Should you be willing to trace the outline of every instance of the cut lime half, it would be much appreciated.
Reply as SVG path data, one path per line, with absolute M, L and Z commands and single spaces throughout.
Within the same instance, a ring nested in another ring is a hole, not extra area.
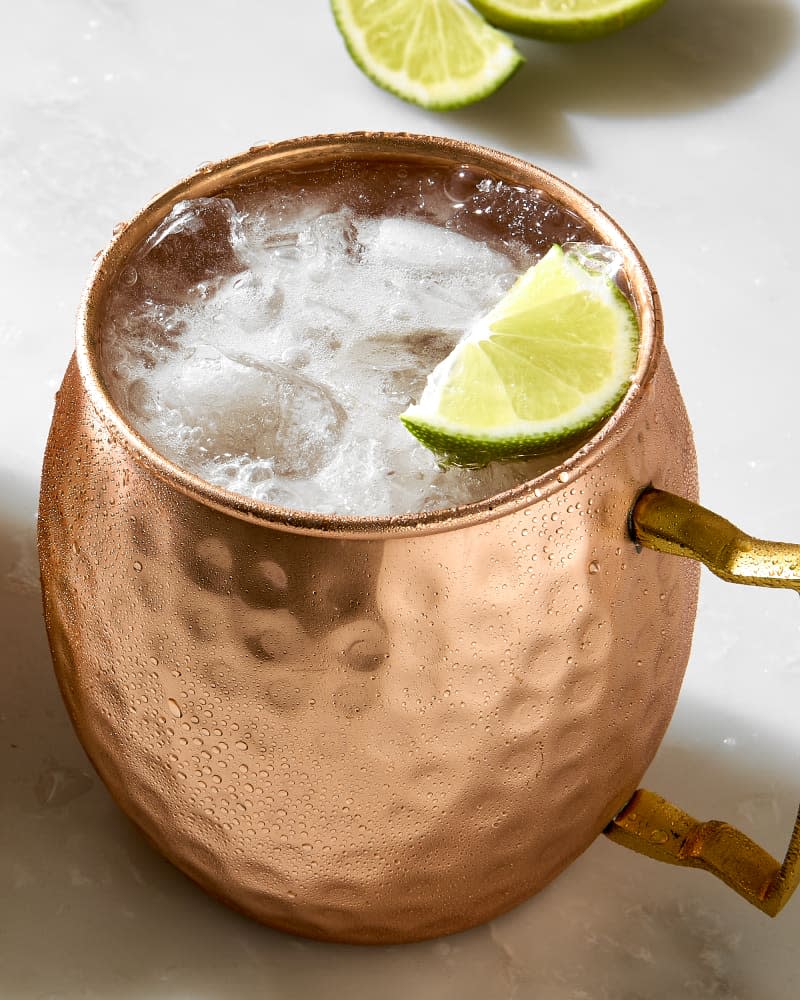
M 337 25 L 353 60 L 372 81 L 403 99 L 432 110 L 449 110 L 475 102 L 499 88 L 524 61 L 508 36 L 491 27 L 473 10 L 457 0 L 330 0 Z
M 404 424 L 423 444 L 449 461 L 465 465 L 482 465 L 495 459 L 530 456 L 558 448 L 583 435 L 606 418 L 625 394 L 636 364 L 639 335 L 638 325 L 630 304 L 606 272 L 588 270 L 556 245 L 539 262 L 523 274 L 489 314 L 485 316 L 431 373 L 418 404 L 412 405 L 400 416 Z
M 492 24 L 521 35 L 558 41 L 579 41 L 613 32 L 647 15 L 663 4 L 665 0 L 470 0 L 471 4 Z

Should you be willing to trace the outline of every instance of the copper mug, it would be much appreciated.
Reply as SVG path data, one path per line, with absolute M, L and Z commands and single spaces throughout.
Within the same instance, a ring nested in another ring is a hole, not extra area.
M 711 870 L 765 912 L 775 915 L 799 881 L 800 818 L 783 865 L 725 823 L 700 823 L 653 794 L 636 788 L 670 721 L 689 654 L 701 561 L 731 581 L 800 588 L 800 548 L 755 541 L 696 505 L 696 465 L 690 427 L 662 339 L 662 313 L 651 275 L 633 243 L 597 205 L 558 178 L 514 157 L 453 140 L 388 134 L 356 134 L 301 139 L 258 148 L 203 170 L 159 196 L 118 233 L 95 265 L 80 311 L 76 351 L 59 394 L 45 458 L 39 521 L 39 544 L 47 625 L 56 672 L 77 733 L 98 772 L 123 810 L 162 853 L 209 892 L 258 921 L 309 937 L 350 942 L 400 942 L 447 934 L 490 919 L 537 892 L 602 834 L 663 861 Z M 504 494 L 460 508 L 389 518 L 323 516 L 274 507 L 212 487 L 167 461 L 134 432 L 108 396 L 99 365 L 98 331 L 109 286 L 141 241 L 181 198 L 207 196 L 266 174 L 350 157 L 469 164 L 509 183 L 538 188 L 585 220 L 599 242 L 619 249 L 643 335 L 632 387 L 614 415 L 588 443 L 541 476 Z

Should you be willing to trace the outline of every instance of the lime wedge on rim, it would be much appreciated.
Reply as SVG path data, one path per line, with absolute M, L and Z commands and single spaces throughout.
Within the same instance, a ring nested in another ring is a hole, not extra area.
M 404 99 L 432 110 L 454 109 L 479 100 L 499 88 L 524 61 L 507 36 L 491 27 L 477 14 L 458 0 L 330 0 L 333 14 L 351 57 L 363 72 L 378 85 Z
M 487 314 L 430 374 L 418 404 L 410 406 L 400 417 L 408 430 L 433 451 L 460 465 L 482 465 L 496 459 L 529 456 L 553 450 L 584 434 L 607 417 L 624 395 L 636 364 L 639 335 L 638 324 L 628 301 L 607 274 L 589 271 L 555 245 L 539 262 L 522 275 L 495 307 Z
M 665 0 L 470 0 L 471 4 L 492 24 L 521 35 L 559 41 L 578 41 L 613 32 L 647 15 L 663 4 Z

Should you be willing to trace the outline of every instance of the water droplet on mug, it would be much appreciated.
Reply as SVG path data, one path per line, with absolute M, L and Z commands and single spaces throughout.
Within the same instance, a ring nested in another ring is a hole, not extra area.
M 652 831 L 649 838 L 651 842 L 658 845 L 667 843 L 669 840 L 669 834 L 665 831 L 656 829 Z
M 569 473 L 566 471 L 562 471 L 558 476 L 558 481 L 563 484 L 569 482 Z
M 178 718 L 182 717 L 182 711 L 178 703 L 173 699 L 169 697 L 167 703 L 169 710 L 173 717 Z
M 128 265 L 121 270 L 119 277 L 120 282 L 125 285 L 130 286 L 134 285 L 138 279 L 138 273 L 133 266 Z
M 599 562 L 593 559 L 588 566 L 588 570 L 590 574 L 596 574 L 599 572 L 600 568 Z
M 141 562 L 137 560 L 133 564 L 133 568 L 135 572 L 141 572 L 143 567 Z

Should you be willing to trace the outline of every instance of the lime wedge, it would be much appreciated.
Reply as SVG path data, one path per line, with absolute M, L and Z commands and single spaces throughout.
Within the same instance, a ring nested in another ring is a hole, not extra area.
M 477 101 L 499 88 L 524 61 L 508 37 L 492 28 L 477 14 L 458 0 L 330 0 L 334 17 L 351 56 L 360 69 L 375 83 L 405 100 L 433 110 L 449 110 Z
M 663 4 L 664 0 L 470 0 L 470 2 L 490 23 L 518 34 L 559 41 L 578 41 L 613 32 L 645 16 Z
M 495 307 L 468 334 L 430 374 L 418 404 L 412 405 L 400 416 L 405 425 L 424 445 L 453 462 L 465 465 L 482 465 L 495 459 L 528 456 L 550 451 L 578 438 L 609 415 L 625 393 L 635 368 L 639 335 L 638 324 L 629 303 L 606 273 L 586 269 L 556 245 L 539 262 L 522 275 Z

